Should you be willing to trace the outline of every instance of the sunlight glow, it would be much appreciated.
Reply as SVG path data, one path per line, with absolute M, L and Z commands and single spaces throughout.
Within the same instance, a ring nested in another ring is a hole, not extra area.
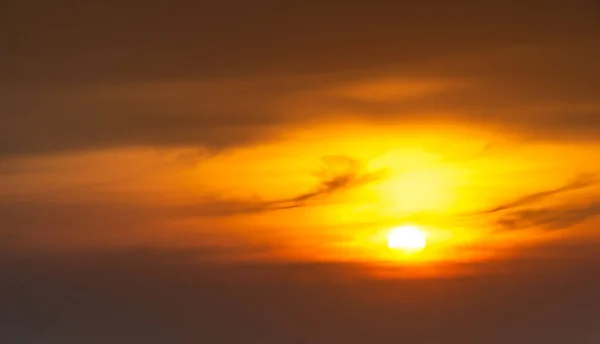
M 401 249 L 409 251 L 418 251 L 424 249 L 426 245 L 426 234 L 416 227 L 412 226 L 404 226 L 395 229 L 390 232 L 388 236 L 388 247 L 395 249 Z

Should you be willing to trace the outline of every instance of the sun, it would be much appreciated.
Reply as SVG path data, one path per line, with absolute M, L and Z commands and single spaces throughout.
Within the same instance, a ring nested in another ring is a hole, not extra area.
M 414 226 L 403 226 L 395 229 L 391 231 L 388 235 L 388 247 L 394 249 L 400 249 L 408 251 L 419 251 L 425 248 L 427 242 L 425 233 L 416 227 Z

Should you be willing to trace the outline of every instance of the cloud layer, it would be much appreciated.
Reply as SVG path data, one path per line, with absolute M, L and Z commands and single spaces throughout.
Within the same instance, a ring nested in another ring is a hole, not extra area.
M 260 5 L 228 2 L 201 6 L 179 1 L 166 5 L 150 1 L 141 9 L 131 1 L 85 5 L 64 1 L 49 7 L 41 3 L 10 3 L 6 32 L 12 37 L 2 64 L 4 78 L 0 103 L 3 109 L 0 128 L 0 155 L 13 155 L 126 146 L 198 145 L 214 148 L 236 146 L 272 138 L 298 124 L 357 117 L 401 126 L 406 122 L 428 123 L 438 121 L 487 126 L 499 130 L 546 138 L 598 140 L 600 133 L 598 93 L 600 89 L 598 61 L 596 5 L 590 2 L 537 2 L 515 5 L 499 2 L 485 6 L 466 2 L 449 5 L 441 1 L 421 5 L 386 2 L 377 4 L 297 2 L 283 5 L 268 1 Z M 329 90 L 359 84 L 370 84 L 383 77 L 399 84 L 418 84 L 426 80 L 458 80 L 466 86 L 405 98 L 401 92 L 387 100 L 332 96 Z

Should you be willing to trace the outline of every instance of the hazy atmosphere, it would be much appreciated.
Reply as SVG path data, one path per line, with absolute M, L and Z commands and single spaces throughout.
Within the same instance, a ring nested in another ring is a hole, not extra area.
M 374 1 L 184 1 L 7 1 L 0 6 L 1 31 L 0 78 L 0 342 L 13 344 L 258 343 L 600 344 L 600 141 L 600 5 L 593 1 Z

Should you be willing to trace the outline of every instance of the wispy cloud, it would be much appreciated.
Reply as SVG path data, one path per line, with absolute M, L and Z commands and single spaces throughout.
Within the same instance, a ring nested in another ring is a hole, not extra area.
M 568 205 L 557 207 L 548 207 L 544 208 L 528 209 L 510 212 L 502 216 L 496 223 L 504 230 L 515 230 L 533 227 L 548 230 L 561 230 L 577 224 L 596 216 L 600 215 L 600 199 L 583 205 Z
M 476 215 L 495 216 L 494 221 L 499 230 L 516 230 L 530 228 L 537 228 L 547 230 L 555 230 L 564 229 L 600 214 L 600 200 L 589 200 L 573 201 L 560 205 L 545 206 L 543 202 L 555 196 L 574 191 L 585 189 L 598 184 L 598 176 L 590 174 L 585 174 L 579 176 L 572 181 L 562 186 L 552 189 L 532 193 L 475 214 Z
M 275 208 L 293 208 L 308 204 L 310 202 L 347 189 L 367 184 L 382 179 L 385 174 L 385 170 L 381 169 L 374 171 L 367 171 L 363 163 L 353 158 L 342 155 L 326 156 L 322 158 L 324 165 L 323 169 L 316 175 L 319 180 L 319 185 L 312 190 L 290 198 L 275 201 L 269 203 Z
M 345 155 L 322 156 L 323 167 L 316 175 L 318 183 L 313 189 L 290 197 L 273 200 L 263 200 L 257 197 L 245 199 L 230 199 L 220 196 L 209 197 L 203 200 L 200 205 L 192 207 L 197 210 L 196 215 L 207 216 L 224 216 L 234 214 L 289 209 L 312 205 L 334 194 L 371 183 L 384 178 L 386 174 L 385 168 L 371 171 L 367 168 L 366 163 Z
M 504 211 L 512 210 L 521 207 L 531 205 L 544 200 L 550 197 L 567 192 L 582 189 L 598 183 L 598 176 L 586 174 L 578 177 L 571 182 L 555 189 L 546 190 L 526 195 L 484 211 L 480 214 L 492 214 Z

